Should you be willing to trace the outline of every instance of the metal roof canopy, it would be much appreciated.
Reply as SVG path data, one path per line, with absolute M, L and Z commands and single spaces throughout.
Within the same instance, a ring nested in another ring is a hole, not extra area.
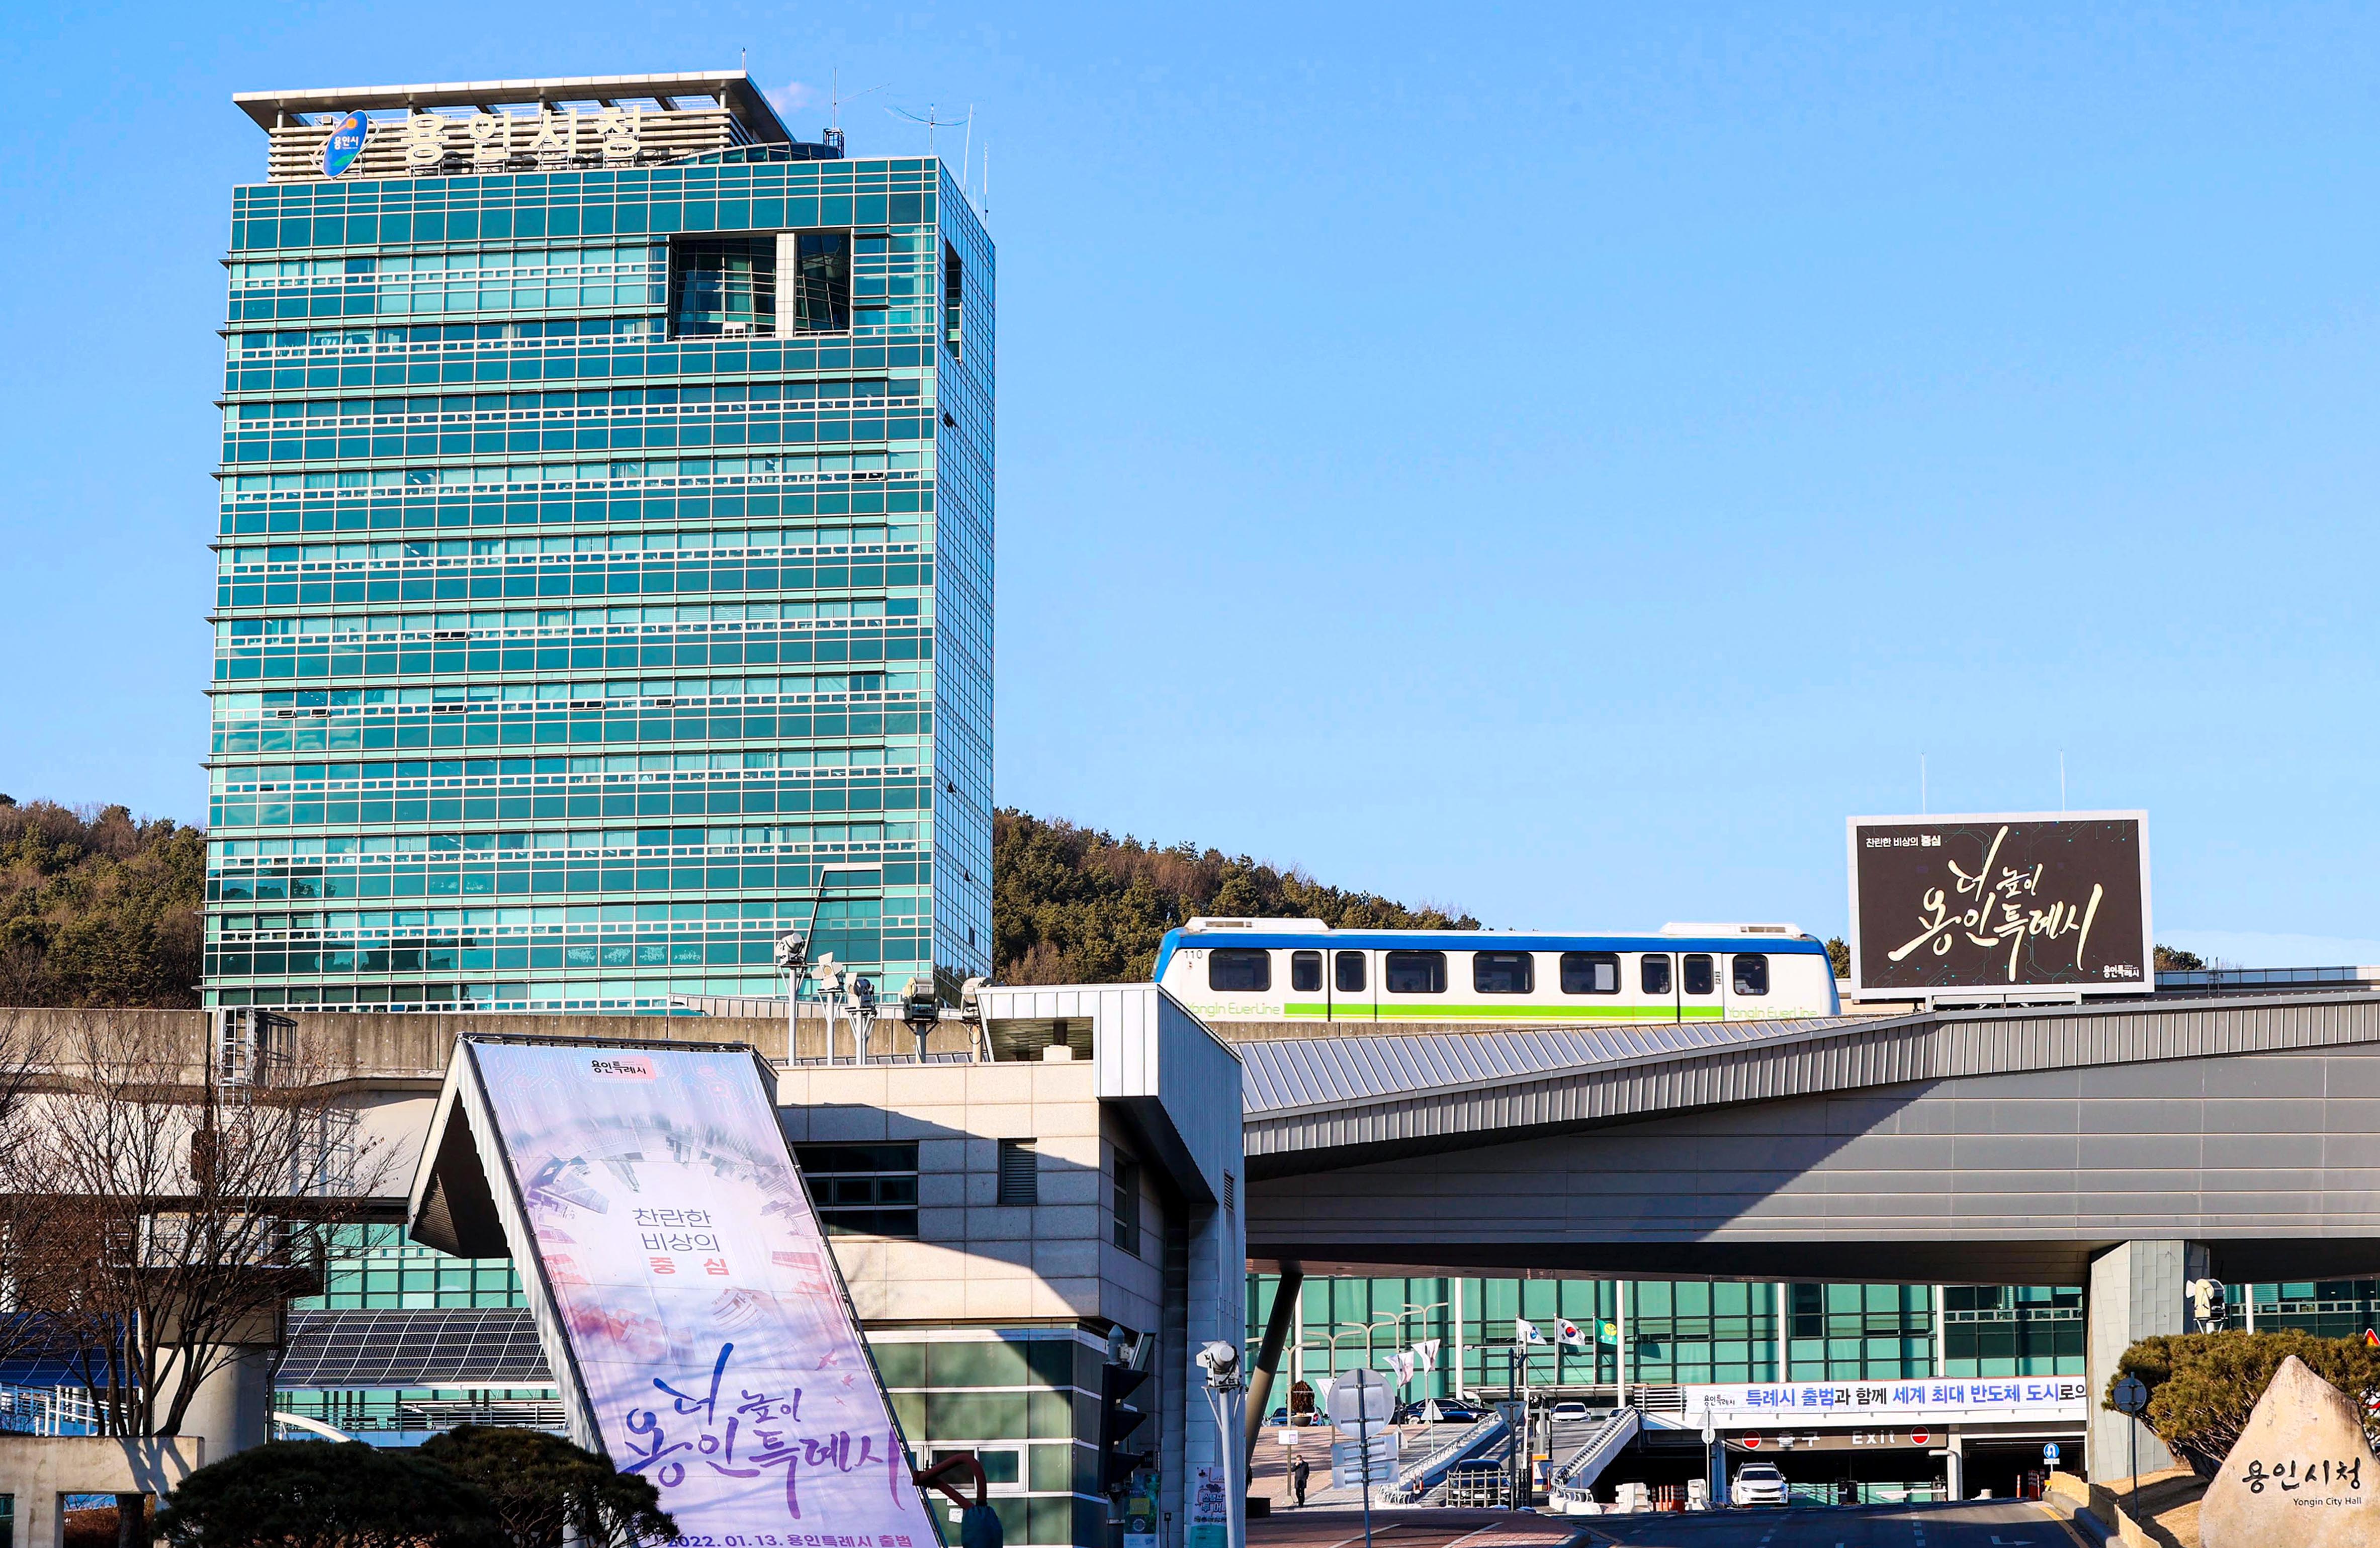
M 1245 1046 L 1250 1258 L 1301 1262 L 1309 1273 L 1536 1272 L 1962 1284 L 2078 1284 L 2090 1252 L 2130 1239 L 2204 1241 L 2221 1277 L 2348 1278 L 2380 1268 L 2380 994 L 2338 992 L 2265 997 L 2144 999 L 2049 1009 L 1966 1010 L 1859 1020 L 1256 1043 Z
M 260 127 L 269 131 L 292 116 L 467 106 L 494 112 L 505 106 L 578 102 L 610 103 L 650 99 L 668 106 L 672 98 L 715 97 L 759 142 L 790 143 L 794 139 L 747 71 L 723 71 L 504 79 L 489 81 L 236 92 L 232 101 Z
M 2331 1046 L 2380 1047 L 2380 993 L 2333 992 L 2251 998 L 2163 997 L 2072 1007 L 1941 1010 L 1897 1016 L 1447 1034 L 1431 1036 L 1380 1035 L 1254 1042 L 1244 1046 L 1246 1154 L 1252 1179 L 1328 1170 L 1390 1157 L 1508 1143 L 1535 1133 L 1651 1120 L 1697 1109 L 1973 1075 L 2131 1065 Z

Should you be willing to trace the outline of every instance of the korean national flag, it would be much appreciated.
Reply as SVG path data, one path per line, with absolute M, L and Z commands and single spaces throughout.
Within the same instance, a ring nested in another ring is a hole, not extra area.
M 1564 1318 L 1559 1324 L 1559 1340 L 1561 1344 L 1584 1348 L 1587 1346 L 1585 1335 L 1575 1323 Z
M 1521 1344 L 1542 1344 L 1546 1341 L 1537 1326 L 1528 1320 L 1515 1318 L 1515 1342 Z

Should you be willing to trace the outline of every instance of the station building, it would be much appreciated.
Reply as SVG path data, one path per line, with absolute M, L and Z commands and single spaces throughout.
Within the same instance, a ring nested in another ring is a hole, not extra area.
M 741 71 L 242 93 L 236 101 L 265 134 L 265 176 L 231 195 L 212 681 L 204 999 L 213 1007 L 621 1011 L 666 1007 L 670 996 L 782 994 L 770 946 L 788 927 L 897 993 L 911 975 L 978 974 L 989 964 L 995 252 L 954 172 L 935 157 L 848 157 L 839 131 L 800 139 Z
M 980 1457 L 1010 1542 L 1031 1548 L 1109 1542 L 1117 1528 L 1098 1469 L 1102 1367 L 1123 1357 L 1148 1373 L 1133 1404 L 1150 1419 L 1134 1439 L 1156 1456 L 1142 1515 L 1169 1518 L 1178 1544 L 1201 1469 L 1217 1469 L 1242 1434 L 1236 1405 L 1217 1419 L 1195 1356 L 1206 1343 L 1235 1337 L 1245 1259 L 1237 1054 L 1152 985 L 983 991 L 977 1021 L 936 1027 L 922 1052 L 897 1022 L 880 1023 L 866 1065 L 826 1058 L 822 1023 L 696 1017 L 303 1014 L 283 1030 L 295 1047 L 323 1050 L 358 1117 L 340 1143 L 382 1147 L 396 1162 L 363 1209 L 380 1222 L 350 1228 L 318 1294 L 293 1302 L 283 1326 L 205 1387 L 185 1436 L 151 1457 L 195 1466 L 277 1435 L 310 1434 L 406 1447 L 463 1421 L 565 1428 L 563 1397 L 512 1262 L 443 1254 L 408 1240 L 408 1197 L 457 1034 L 750 1046 L 776 1070 L 779 1119 L 801 1166 L 906 1442 L 922 1461 L 962 1449 Z M 156 1487 L 99 1468 L 90 1423 L 55 1405 L 78 1391 L 70 1369 L 26 1370 L 0 1369 L 0 1432 L 34 1428 L 66 1445 L 40 1449 L 65 1468 L 52 1494 Z M 55 1541 L 0 1433 L 0 1518 L 15 1506 L 22 1542 Z M 217 1026 L 208 1012 L 134 1012 L 203 1055 Z M 23 1011 L 37 1019 L 118 1013 Z M 18 1422 L 43 1404 L 42 1425 Z
M 1766 1434 L 1765 1453 L 1799 1480 L 1951 1485 L 1953 1442 L 1961 1495 L 1987 1488 L 2006 1498 L 2041 1466 L 2044 1442 L 2060 1443 L 2069 1471 L 2080 1466 L 2084 1425 L 2085 1294 L 2080 1287 L 1978 1287 L 1487 1276 L 1308 1277 L 1292 1290 L 1297 1307 L 1270 1411 L 1278 1415 L 1298 1402 L 1297 1389 L 1359 1368 L 1384 1371 L 1417 1342 L 1437 1340 L 1436 1369 L 1417 1369 L 1399 1395 L 1407 1400 L 1503 1397 L 1515 1377 L 1542 1401 L 1578 1400 L 1598 1409 L 1623 1403 L 1694 1433 L 1706 1394 L 1737 1403 L 1744 1388 L 1788 1386 L 1816 1394 L 2024 1382 L 2045 1392 L 2021 1421 L 1980 1422 L 1950 1404 L 1934 1407 L 1958 1417 L 1925 1431 L 1904 1422 L 1879 1425 L 1850 1403 L 1770 1410 L 1765 1420 L 1730 1405 L 1720 1428 Z M 2262 1331 L 2301 1330 L 2325 1338 L 2358 1337 L 2380 1326 L 2380 1279 L 2249 1283 L 2227 1287 L 2228 1325 Z M 1259 1348 L 1281 1276 L 1248 1275 L 1246 1348 Z M 1519 1367 L 1511 1358 L 1522 1320 L 1544 1336 Z M 1687 1477 L 1694 1447 L 1682 1447 L 1669 1471 Z M 1565 1321 L 1580 1330 L 1581 1343 L 1561 1341 Z

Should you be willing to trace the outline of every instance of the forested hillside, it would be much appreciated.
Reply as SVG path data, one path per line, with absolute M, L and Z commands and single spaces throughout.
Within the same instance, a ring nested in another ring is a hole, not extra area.
M 136 821 L 123 805 L 77 808 L 0 797 L 0 1006 L 195 1007 L 200 963 L 204 833 L 166 820 Z M 997 979 L 1018 985 L 1147 979 L 1163 932 L 1200 914 L 1314 917 L 1334 926 L 1477 928 L 1475 918 L 1321 884 L 1302 873 L 1184 843 L 1165 848 L 1006 808 L 996 815 L 994 842 L 994 944 Z
M 1415 908 L 1373 894 L 1326 886 L 1303 874 L 1185 843 L 1162 848 L 1011 809 L 995 813 L 993 868 L 995 978 L 1006 984 L 1106 983 L 1148 979 L 1162 933 L 1196 915 L 1260 915 L 1318 918 L 1333 927 L 1478 928 L 1478 920 L 1426 905 Z
M 21 805 L 0 795 L 0 1005 L 180 1008 L 197 1006 L 201 939 L 200 914 L 204 879 L 204 833 L 164 819 L 136 822 L 125 806 L 71 808 L 39 801 Z

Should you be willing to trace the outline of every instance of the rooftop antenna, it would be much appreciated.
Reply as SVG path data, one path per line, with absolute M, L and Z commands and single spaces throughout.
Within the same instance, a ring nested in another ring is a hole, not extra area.
M 980 173 L 980 211 L 981 218 L 988 227 L 990 218 L 989 182 L 989 166 L 990 159 L 990 151 L 989 139 L 987 139 L 986 160 Z
M 840 124 L 839 67 L 831 73 L 831 104 L 830 124 L 824 133 L 824 140 L 840 150 L 844 142 Z M 884 89 L 887 81 L 856 93 L 852 101 Z
M 929 134 L 929 156 L 935 155 L 936 131 L 939 127 L 947 127 L 947 121 L 939 120 L 935 114 L 935 104 L 929 103 L 927 114 L 922 116 L 905 109 L 888 106 L 887 111 L 926 127 Z
M 963 163 L 960 185 L 963 194 L 968 186 L 971 163 L 972 121 L 975 104 L 970 103 L 965 121 L 965 132 L 963 143 Z

